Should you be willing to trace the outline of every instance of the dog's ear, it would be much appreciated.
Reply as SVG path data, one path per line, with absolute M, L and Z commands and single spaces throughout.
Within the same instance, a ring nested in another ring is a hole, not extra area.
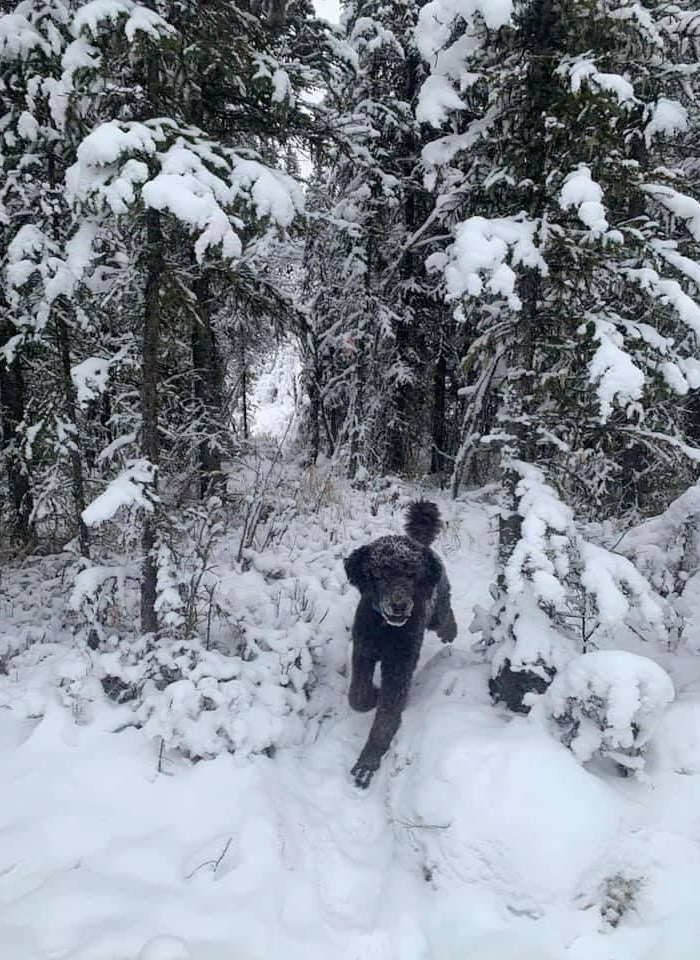
M 443 574 L 443 567 L 441 562 L 432 551 L 426 548 L 424 551 L 424 562 L 422 578 L 428 585 L 431 589 L 437 586 Z
M 370 550 L 369 546 L 362 546 L 354 551 L 344 561 L 345 570 L 349 581 L 362 593 L 367 592 L 369 585 L 369 570 Z

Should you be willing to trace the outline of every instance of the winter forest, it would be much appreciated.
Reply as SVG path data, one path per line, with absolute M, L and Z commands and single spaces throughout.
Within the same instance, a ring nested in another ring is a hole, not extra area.
M 359 0 L 325 8 L 308 0 L 27 0 L 0 3 L 0 803 L 0 952 L 6 960 L 619 960 L 698 960 L 700 931 L 700 9 L 685 0 Z M 458 638 L 446 647 L 427 633 L 400 726 L 368 790 L 359 790 L 348 773 L 373 719 L 349 708 L 350 632 L 359 597 L 342 563 L 359 546 L 403 531 L 406 504 L 421 497 L 438 503 L 444 526 L 434 546 L 449 576 Z

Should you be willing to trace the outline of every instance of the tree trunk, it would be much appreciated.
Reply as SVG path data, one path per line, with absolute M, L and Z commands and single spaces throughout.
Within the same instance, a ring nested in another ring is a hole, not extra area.
M 83 519 L 83 514 L 86 505 L 81 442 L 77 429 L 77 404 L 76 393 L 71 374 L 70 343 L 70 333 L 64 311 L 73 309 L 70 302 L 64 298 L 60 298 L 54 305 L 55 329 L 57 347 L 59 355 L 65 415 L 72 428 L 73 432 L 69 446 L 69 457 L 71 476 L 71 485 L 78 529 L 78 536 L 81 555 L 87 559 L 90 555 L 88 531 Z M 52 217 L 54 238 L 59 238 L 65 234 L 65 224 L 61 224 L 60 207 L 57 194 L 63 189 L 62 178 L 56 168 L 57 161 L 53 151 L 47 154 L 48 174 L 51 191 L 55 195 L 54 212 Z
M 245 332 L 242 326 L 239 332 L 240 336 L 239 345 L 239 357 L 241 365 L 241 385 L 242 407 L 242 422 L 243 436 L 244 440 L 249 440 L 248 407 L 248 387 L 247 364 L 247 358 Z
M 315 341 L 310 351 L 312 359 L 312 375 L 308 382 L 310 445 L 310 460 L 312 464 L 316 464 L 320 455 L 321 429 L 321 390 L 320 386 L 321 380 L 321 373 Z M 313 334 L 308 332 L 308 341 L 312 340 Z
M 503 428 L 510 438 L 501 450 L 502 488 L 498 553 L 497 604 L 500 608 L 497 618 L 501 632 L 507 633 L 511 626 L 507 621 L 507 591 L 505 569 L 522 534 L 522 519 L 518 511 L 517 486 L 521 476 L 512 463 L 516 459 L 533 462 L 536 456 L 536 447 L 529 424 L 532 411 L 529 407 L 533 384 L 535 344 L 543 332 L 541 277 L 536 269 L 525 269 L 519 288 L 522 305 L 516 329 L 511 336 L 506 355 L 507 370 L 517 371 L 517 378 L 505 383 L 501 419 Z M 532 129 L 525 167 L 530 184 L 528 212 L 533 219 L 540 219 L 544 214 L 547 162 L 543 120 L 551 98 L 551 38 L 554 25 L 552 0 L 535 0 L 523 22 L 523 29 L 527 34 L 531 64 L 527 79 L 532 110 L 526 124 Z M 529 692 L 542 692 L 542 679 L 530 670 L 513 670 L 507 658 L 489 684 L 492 699 L 504 702 L 512 711 L 527 712 L 521 700 Z
M 16 355 L 9 364 L 0 358 L 0 450 L 7 474 L 9 497 L 12 508 L 12 536 L 22 543 L 29 542 L 31 531 L 31 517 L 33 505 L 28 476 L 17 447 L 17 430 L 24 417 L 24 383 L 20 358 Z M 11 321 L 5 320 L 0 325 L 0 347 L 4 346 L 17 332 Z
M 441 486 L 444 482 L 446 462 L 445 454 L 447 437 L 446 416 L 446 388 L 447 366 L 444 350 L 441 346 L 434 372 L 433 381 L 432 439 L 431 452 L 431 465 L 430 472 L 439 475 Z
M 410 445 L 409 438 L 410 427 L 416 425 L 408 423 L 408 412 L 418 408 L 412 384 L 402 382 L 395 385 L 392 415 L 389 425 L 389 435 L 387 439 L 384 464 L 384 472 L 400 475 L 408 470 Z M 400 362 L 406 362 L 409 333 L 403 321 L 399 321 L 394 326 L 396 354 Z
M 199 444 L 200 497 L 203 499 L 212 494 L 221 494 L 225 487 L 220 445 L 216 436 L 222 429 L 221 415 L 223 403 L 223 375 L 215 335 L 211 321 L 211 302 L 209 276 L 204 270 L 194 282 L 193 289 L 196 299 L 196 316 L 192 330 L 192 359 L 194 371 L 194 393 L 202 411 L 204 437 Z
M 158 428 L 158 355 L 161 306 L 161 287 L 164 271 L 163 240 L 159 212 L 149 209 L 146 213 L 146 283 L 143 326 L 141 403 L 142 409 L 142 454 L 154 467 L 152 486 L 153 495 L 157 493 L 158 477 L 157 472 L 160 450 Z M 143 563 L 141 578 L 141 629 L 143 633 L 158 634 L 158 621 L 156 609 L 157 587 L 157 565 L 154 553 L 157 537 L 157 523 L 156 514 L 145 513 L 142 534 Z
M 71 374 L 70 343 L 69 329 L 63 314 L 63 305 L 59 303 L 56 308 L 55 317 L 57 342 L 60 358 L 61 374 L 66 415 L 73 431 L 69 448 L 69 458 L 71 470 L 71 484 L 78 525 L 78 533 L 81 556 L 90 558 L 89 534 L 83 518 L 83 513 L 86 507 L 83 466 L 77 427 L 77 406 L 76 393 Z

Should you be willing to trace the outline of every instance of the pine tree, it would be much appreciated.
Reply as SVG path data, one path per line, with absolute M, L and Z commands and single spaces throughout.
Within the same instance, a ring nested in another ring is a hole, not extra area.
M 321 156 L 312 196 L 314 222 L 306 249 L 307 279 L 311 324 L 307 342 L 307 376 L 311 398 L 313 448 L 324 435 L 327 450 L 347 454 L 349 471 L 400 472 L 416 468 L 432 448 L 432 469 L 443 471 L 449 414 L 445 385 L 455 361 L 444 333 L 450 314 L 436 294 L 437 282 L 426 275 L 423 261 L 434 237 L 430 226 L 433 202 L 422 183 L 420 159 L 423 131 L 413 112 L 424 66 L 411 40 L 420 4 L 364 2 L 348 5 L 343 23 L 353 66 L 332 89 L 330 107 L 336 132 L 335 146 Z
M 79 292 L 89 239 L 73 232 L 73 224 L 65 199 L 62 176 L 73 159 L 79 130 L 67 123 L 65 54 L 70 45 L 70 5 L 62 0 L 49 0 L 38 4 L 21 3 L 0 20 L 0 68 L 2 72 L 3 144 L 0 159 L 4 176 L 0 196 L 3 211 L 2 240 L 8 303 L 3 393 L 7 395 L 4 432 L 9 453 L 8 470 L 20 529 L 25 536 L 31 515 L 53 516 L 60 529 L 64 524 L 63 466 L 69 479 L 73 502 L 71 529 L 78 529 L 81 554 L 89 555 L 88 533 L 81 516 L 86 502 L 76 385 L 72 376 L 76 330 L 83 324 L 79 304 Z M 27 391 L 22 381 L 32 378 Z
M 0 365 L 0 442 L 1 460 L 6 472 L 8 499 L 10 506 L 8 524 L 14 538 L 21 543 L 29 541 L 32 510 L 32 498 L 25 464 L 21 455 L 19 430 L 24 418 L 24 373 L 18 356 L 7 347 L 17 335 L 16 329 L 9 319 L 2 322 L 0 329 L 0 350 L 4 351 Z M 7 310 L 6 303 L 0 303 L 0 309 Z
M 446 200 L 442 208 L 453 235 L 452 245 L 431 264 L 444 273 L 448 293 L 475 338 L 465 360 L 473 382 L 468 441 L 476 444 L 485 434 L 500 442 L 504 496 L 500 530 L 499 636 L 509 635 L 518 600 L 509 596 L 504 574 L 522 537 L 520 505 L 522 462 L 536 463 L 581 518 L 654 512 L 692 476 L 694 458 L 678 398 L 700 387 L 697 343 L 700 315 L 697 303 L 698 206 L 678 164 L 680 139 L 688 129 L 693 70 L 683 65 L 692 52 L 693 21 L 683 5 L 575 2 L 545 0 L 482 6 L 472 20 L 460 22 L 437 0 L 423 9 L 418 40 L 425 56 L 433 59 L 434 71 L 423 91 L 423 108 L 439 126 L 455 108 L 460 114 L 456 130 L 438 138 L 424 151 Z M 463 89 L 458 92 L 451 81 L 461 74 Z
M 291 5 L 283 21 L 276 7 L 260 17 L 243 5 L 212 3 L 202 15 L 201 5 L 181 2 L 160 3 L 154 11 L 125 1 L 115 5 L 88 4 L 78 10 L 72 26 L 82 45 L 83 67 L 74 76 L 73 103 L 90 114 L 93 130 L 82 142 L 68 180 L 77 219 L 91 224 L 100 238 L 103 261 L 113 273 L 101 290 L 113 331 L 125 323 L 131 341 L 124 345 L 131 368 L 140 370 L 140 404 L 132 413 L 131 439 L 118 447 L 121 459 L 131 448 L 139 425 L 141 460 L 151 466 L 144 501 L 156 505 L 161 492 L 158 475 L 189 477 L 193 459 L 201 496 L 215 492 L 222 478 L 222 454 L 229 425 L 224 404 L 226 337 L 235 336 L 227 351 L 236 355 L 261 316 L 269 323 L 284 304 L 265 275 L 265 265 L 276 239 L 292 225 L 304 206 L 301 187 L 274 163 L 286 139 L 312 129 L 312 122 L 293 83 L 309 85 L 325 52 L 310 48 L 312 38 L 321 36 L 308 18 L 308 3 Z M 143 517 L 142 626 L 145 632 L 157 632 L 157 562 L 160 507 Z

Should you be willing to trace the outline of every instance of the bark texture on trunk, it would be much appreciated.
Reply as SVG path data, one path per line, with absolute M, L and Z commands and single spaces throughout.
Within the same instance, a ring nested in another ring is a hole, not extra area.
M 211 494 L 223 492 L 224 482 L 221 449 L 215 435 L 222 430 L 223 375 L 215 333 L 212 324 L 210 283 L 208 274 L 205 270 L 194 280 L 193 289 L 196 300 L 196 317 L 192 329 L 192 358 L 194 373 L 194 394 L 202 410 L 204 435 L 198 446 L 200 481 L 200 495 L 202 499 Z
M 141 396 L 142 418 L 142 454 L 154 466 L 153 493 L 157 493 L 158 476 L 157 471 L 160 455 L 158 427 L 158 365 L 161 307 L 161 287 L 164 271 L 163 239 L 159 212 L 149 209 L 146 214 L 146 283 L 142 339 L 142 373 Z M 158 634 L 158 619 L 156 609 L 157 587 L 157 565 L 154 553 L 157 537 L 157 518 L 155 513 L 147 513 L 144 518 L 142 534 L 143 563 L 141 578 L 141 629 L 143 633 Z
M 0 454 L 4 463 L 7 478 L 9 499 L 12 509 L 12 535 L 19 543 L 27 543 L 31 536 L 31 518 L 33 505 L 28 475 L 17 448 L 18 428 L 24 418 L 24 382 L 22 366 L 19 358 L 16 354 L 11 362 L 7 363 L 0 359 Z M 0 322 L 0 346 L 4 346 L 17 332 L 14 326 L 9 320 Z

